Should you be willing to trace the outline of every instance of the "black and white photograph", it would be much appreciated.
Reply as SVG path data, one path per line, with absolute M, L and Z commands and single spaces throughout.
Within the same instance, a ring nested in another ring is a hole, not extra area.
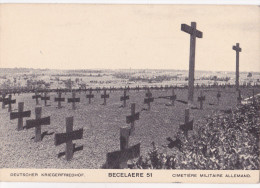
M 162 5 L 148 4 L 144 5 L 66 4 L 0 4 L 0 165 L 0 169 L 129 169 L 129 173 L 141 170 L 169 170 L 174 178 L 174 170 L 217 170 L 244 170 L 233 177 L 242 178 L 249 176 L 246 171 L 256 171 L 259 175 L 260 94 L 260 5 Z

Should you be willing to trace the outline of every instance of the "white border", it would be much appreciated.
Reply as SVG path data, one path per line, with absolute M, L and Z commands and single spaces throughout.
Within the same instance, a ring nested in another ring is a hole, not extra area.
M 260 0 L 0 0 L 0 4 L 5 3 L 59 3 L 82 4 L 204 4 L 211 5 L 209 4 L 226 5 L 260 5 Z M 105 183 L 100 184 L 94 184 L 72 183 L 70 184 L 60 183 L 14 183 L 0 182 L 0 187 L 7 188 L 15 188 L 19 187 L 26 188 L 33 188 L 37 187 L 40 188 L 44 188 L 48 187 L 51 188 L 57 187 L 55 188 L 66 188 L 75 187 L 79 188 L 92 187 L 96 187 L 100 188 L 103 187 L 107 188 L 114 187 L 120 187 L 122 186 L 126 188 L 135 186 L 136 188 L 143 187 L 148 188 L 162 187 L 166 188 L 170 187 L 183 188 L 191 188 L 189 187 L 198 188 L 209 187 L 213 188 L 217 188 L 220 186 L 215 184 L 207 184 L 165 184 L 151 184 L 147 183 L 143 184 L 119 184 L 113 183 L 109 184 Z M 222 184 L 221 187 L 224 188 L 244 188 L 242 187 L 258 188 L 259 184 L 251 185 L 243 185 L 239 184 L 235 185 L 227 184 Z
M 0 0 L 0 3 L 60 3 L 81 4 L 215 4 L 222 5 L 220 4 L 227 5 L 260 5 L 260 0 Z

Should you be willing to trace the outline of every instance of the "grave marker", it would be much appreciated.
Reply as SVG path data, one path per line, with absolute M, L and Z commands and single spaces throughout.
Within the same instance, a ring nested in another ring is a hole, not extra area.
M 76 93 L 74 92 L 72 92 L 72 98 L 68 98 L 68 103 L 72 103 L 72 109 L 75 110 L 76 108 L 75 104 L 76 102 L 80 102 L 80 98 L 76 98 Z
M 106 89 L 104 89 L 104 94 L 100 95 L 102 96 L 100 97 L 104 99 L 104 103 L 102 104 L 106 105 L 106 98 L 109 98 L 109 94 L 106 94 Z
M 122 96 L 120 97 L 120 101 L 125 101 L 123 103 L 123 107 L 126 107 L 126 100 L 129 100 L 129 94 L 127 97 L 126 92 L 126 88 L 124 91 L 124 96 Z
M 66 133 L 61 133 L 55 134 L 55 146 L 62 145 L 60 144 L 66 143 L 65 153 L 65 157 L 67 161 L 71 160 L 73 157 L 73 151 L 74 149 L 73 142 L 71 141 L 75 140 L 82 139 L 83 135 L 83 128 L 82 128 L 78 130 L 74 130 L 73 132 L 73 117 L 67 117 L 66 120 Z
M 180 139 L 178 138 L 177 138 L 174 140 L 173 141 L 171 137 L 167 137 L 166 140 L 169 141 L 169 144 L 166 146 L 171 149 L 175 147 L 177 147 L 181 152 L 182 148 L 182 143 Z
M 2 102 L 2 109 L 5 109 L 5 101 L 8 101 L 8 98 L 6 98 L 6 94 L 4 93 L 3 92 L 1 99 L 0 97 L 0 102 Z
M 35 99 L 36 101 L 36 105 L 40 104 L 39 103 L 39 100 L 37 99 L 41 98 L 41 95 L 37 93 L 39 92 L 35 91 L 35 95 L 31 97 L 33 98 L 31 99 Z
M 220 97 L 221 99 L 221 94 L 219 90 L 218 91 L 217 96 L 218 104 L 219 106 Z
M 107 169 L 121 169 L 128 168 L 127 162 L 128 160 L 136 158 L 140 156 L 140 143 L 137 144 L 131 147 L 128 147 L 130 133 L 130 129 L 126 127 L 122 127 L 124 128 L 120 128 L 120 150 L 118 151 L 107 153 L 107 157 L 106 166 Z
M 237 100 L 237 104 L 241 104 L 242 99 L 241 92 L 241 91 L 242 90 L 238 89 L 238 95 Z
M 148 110 L 149 112 L 151 107 L 150 103 L 154 101 L 154 97 L 153 99 L 152 94 L 148 88 L 148 92 L 146 93 L 146 97 L 148 97 L 144 99 L 144 103 L 147 104 L 148 104 Z
M 26 117 L 30 117 L 31 115 L 31 111 L 23 111 L 24 107 L 24 102 L 19 102 L 18 105 L 18 112 L 11 112 L 10 115 L 10 120 L 17 119 L 18 119 L 18 124 L 17 129 L 18 131 L 23 130 L 23 118 Z
M 190 50 L 189 67 L 189 72 L 188 89 L 188 100 L 189 102 L 193 102 L 194 86 L 194 80 L 195 62 L 195 54 L 196 42 L 196 38 L 202 38 L 203 34 L 202 32 L 196 29 L 196 22 L 191 22 L 191 26 L 190 26 L 186 24 L 181 24 L 181 30 L 189 34 L 190 34 Z
M 172 89 L 172 96 L 170 96 L 170 100 L 172 101 L 172 105 L 174 106 L 174 102 L 176 99 L 177 98 L 173 87 Z
M 11 112 L 12 110 L 12 104 L 15 104 L 16 102 L 16 101 L 14 98 L 12 101 L 12 96 L 10 93 L 7 100 L 6 98 L 3 102 L 5 106 L 6 105 L 8 104 L 8 112 Z
M 45 92 L 44 95 L 44 97 L 41 96 L 41 100 L 44 100 L 45 106 L 47 106 L 47 100 L 50 100 L 50 96 L 47 96 L 47 92 Z
M 41 117 L 42 111 L 42 107 L 36 107 L 35 110 L 35 116 L 36 116 L 35 120 L 27 120 L 26 123 L 26 129 L 29 129 L 35 127 L 35 136 L 34 141 L 37 142 L 41 141 L 41 126 L 44 125 L 50 125 L 50 116 L 42 118 Z
M 88 96 L 87 94 L 86 97 L 87 98 L 89 99 L 89 105 L 91 102 L 91 98 L 94 98 L 94 95 L 92 93 L 92 88 L 90 88 Z
M 58 102 L 58 109 L 62 108 L 61 107 L 61 102 L 64 102 L 65 100 L 66 99 L 61 97 L 61 93 L 59 90 L 58 97 L 57 99 L 55 96 L 55 102 Z
M 253 87 L 252 92 L 253 96 L 251 97 L 253 97 L 252 100 L 254 106 L 255 104 L 255 91 Z
M 126 116 L 126 122 L 127 124 L 131 124 L 131 134 L 133 134 L 135 129 L 134 124 L 135 121 L 138 120 L 139 120 L 139 114 L 141 113 L 137 112 L 136 114 L 135 109 L 135 103 L 132 103 L 131 106 L 131 114 L 130 116 Z
M 235 82 L 236 86 L 237 91 L 239 88 L 239 52 L 243 51 L 242 50 L 239 46 L 239 43 L 236 43 L 236 46 L 233 46 L 233 50 L 237 51 L 236 52 L 236 84 Z
M 181 123 L 180 128 L 184 133 L 184 134 L 186 137 L 187 139 L 188 135 L 188 132 L 189 130 L 193 130 L 193 120 L 189 121 L 189 116 L 190 116 L 189 112 L 189 108 L 188 108 L 186 109 L 185 110 L 185 120 L 184 124 L 182 124 Z
M 205 100 L 205 95 L 203 95 L 203 91 L 201 89 L 200 93 L 200 97 L 199 95 L 198 100 L 200 103 L 200 109 L 203 109 L 203 103 Z

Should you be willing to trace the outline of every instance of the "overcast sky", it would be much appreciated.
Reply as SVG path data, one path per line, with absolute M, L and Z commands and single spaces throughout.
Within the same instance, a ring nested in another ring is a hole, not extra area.
M 182 32 L 180 28 L 182 23 L 190 24 L 191 20 L 197 22 L 197 28 L 203 32 L 203 38 L 196 41 L 196 61 L 195 70 L 230 71 L 235 71 L 235 52 L 232 48 L 238 41 L 242 49 L 240 56 L 240 71 L 260 71 L 260 6 L 229 6 L 169 5 L 67 5 L 44 4 L 32 5 L 1 5 L 0 16 L 0 68 L 7 68 L 17 67 L 36 68 L 73 69 L 90 69 L 97 68 L 126 69 L 130 68 L 137 69 L 188 69 L 190 37 L 187 33 Z

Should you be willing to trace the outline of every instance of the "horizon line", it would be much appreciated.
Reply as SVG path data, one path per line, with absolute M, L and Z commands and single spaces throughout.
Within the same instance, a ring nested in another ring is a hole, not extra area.
M 175 71 L 190 71 L 187 69 L 171 69 L 149 68 L 84 68 L 67 69 L 49 68 L 35 68 L 17 67 L 11 67 L 13 68 L 7 67 L 0 67 L 0 69 L 25 69 L 42 70 L 56 70 L 65 71 L 82 70 L 158 70 Z M 234 70 L 235 71 L 225 70 L 202 70 L 200 69 L 195 71 L 195 72 L 198 71 L 217 72 L 237 72 Z M 256 71 L 240 71 L 240 73 L 250 73 L 248 72 L 255 73 L 260 73 L 260 72 Z

